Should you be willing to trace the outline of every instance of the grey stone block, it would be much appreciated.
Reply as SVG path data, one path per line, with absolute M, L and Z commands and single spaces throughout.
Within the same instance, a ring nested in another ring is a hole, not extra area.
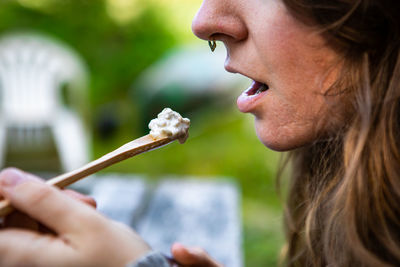
M 174 180 L 164 180 L 155 191 L 146 213 L 136 228 L 139 233 L 152 247 L 170 255 L 170 247 L 173 242 L 178 241 L 185 245 L 202 247 L 214 258 L 226 266 L 233 267 L 242 266 L 241 231 L 240 208 L 240 198 L 236 185 L 230 182 L 213 181 L 178 179 Z
M 228 267 L 241 267 L 243 259 L 241 243 L 242 241 L 240 205 L 241 199 L 237 186 L 228 179 L 198 179 L 165 177 L 159 184 L 151 184 L 147 182 L 141 176 L 114 174 L 97 175 L 77 184 L 75 189 L 88 193 L 95 198 L 98 204 L 98 210 L 112 219 L 129 225 L 137 231 L 154 249 L 170 255 L 170 247 L 176 241 L 188 246 L 195 246 L 204 248 L 213 258 Z
M 145 201 L 146 191 L 146 184 L 142 178 L 131 176 L 127 177 L 122 175 L 115 175 L 100 176 L 95 179 L 93 185 L 90 195 L 95 198 L 98 205 L 97 210 L 112 219 L 131 226 L 137 216 L 140 216 Z

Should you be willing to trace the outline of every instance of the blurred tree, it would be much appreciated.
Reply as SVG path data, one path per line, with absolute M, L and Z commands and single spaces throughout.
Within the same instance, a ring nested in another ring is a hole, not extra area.
M 17 1 L 0 1 L 0 34 L 12 31 L 38 31 L 55 37 L 67 43 L 77 50 L 87 62 L 91 75 L 91 105 L 95 108 L 110 101 L 125 101 L 126 92 L 132 82 L 141 71 L 159 58 L 165 51 L 173 46 L 177 41 L 171 30 L 165 22 L 166 18 L 164 12 L 158 8 L 156 2 L 150 1 L 124 1 L 131 3 L 127 7 L 133 10 L 140 10 L 120 24 L 121 20 L 115 19 L 115 14 L 118 10 L 109 5 L 111 0 L 21 0 Z

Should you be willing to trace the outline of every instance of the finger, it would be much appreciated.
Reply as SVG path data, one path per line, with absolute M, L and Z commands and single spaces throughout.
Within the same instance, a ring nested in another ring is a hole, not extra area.
M 38 223 L 29 216 L 18 211 L 15 211 L 10 214 L 4 218 L 3 226 L 8 228 L 10 227 L 27 229 L 35 231 L 39 231 L 43 233 L 50 233 L 54 234 L 54 232 L 43 225 Z M 92 207 L 96 208 L 96 201 L 91 197 L 82 194 L 72 190 L 67 189 L 62 191 L 67 195 L 71 197 L 87 204 Z M 31 179 L 39 182 L 44 181 L 36 176 L 28 173 L 24 172 Z
M 94 198 L 87 196 L 73 190 L 66 189 L 62 191 L 67 195 L 71 197 L 87 204 L 92 207 L 96 208 L 97 206 L 97 204 Z
M 40 182 L 44 180 L 32 174 L 24 172 L 23 171 L 13 167 L 9 167 L 9 168 L 4 169 L 0 172 L 6 171 L 4 172 L 10 172 L 14 171 L 23 173 L 24 174 L 31 180 L 37 181 Z M 0 200 L 3 200 L 4 198 L 4 197 L 1 193 L 0 191 Z
M 63 242 L 62 240 L 49 235 L 43 235 L 27 230 L 13 230 L 4 230 L 0 231 L 0 266 L 59 266 L 59 255 L 63 255 L 63 258 L 68 259 L 72 259 L 75 253 L 73 249 Z
M 29 216 L 25 214 L 18 211 L 15 211 L 10 214 L 4 218 L 3 226 L 7 228 L 11 227 L 15 228 L 30 229 L 28 230 L 38 231 L 42 233 L 48 233 L 55 234 L 52 230 L 41 224 L 40 224 Z M 84 195 L 72 190 L 63 190 L 62 192 L 71 197 L 87 204 L 92 207 L 96 208 L 96 202 L 93 198 Z
M 87 227 L 101 226 L 105 219 L 93 209 L 70 197 L 64 194 L 58 189 L 37 180 L 16 169 L 6 169 L 0 173 L 0 191 L 11 203 L 14 207 L 49 227 L 60 234 L 65 233 L 78 233 Z
M 97 207 L 97 203 L 96 202 L 93 198 L 82 194 L 73 190 L 68 189 L 64 189 L 63 192 L 67 194 L 69 196 L 73 198 L 83 202 L 95 208 Z M 10 168 L 10 169 L 22 172 L 29 177 L 30 180 L 41 182 L 44 180 L 30 173 L 24 172 L 20 170 L 14 168 Z
M 94 198 L 90 197 L 73 190 L 67 189 L 63 189 L 62 191 L 71 197 L 87 204 L 95 208 L 97 207 L 97 204 Z M 15 170 L 23 172 L 23 173 L 29 177 L 29 179 L 40 182 L 43 182 L 44 180 L 30 173 L 24 172 L 20 170 L 16 169 Z M 10 168 L 13 169 L 15 168 Z
M 186 265 L 192 266 L 213 267 L 218 267 L 222 266 L 211 258 L 205 250 L 201 248 L 197 248 L 193 247 L 192 248 L 188 248 L 178 243 L 176 243 L 172 245 L 171 250 L 173 256 L 175 260 L 181 264 Z
M 25 214 L 18 211 L 15 211 L 3 218 L 3 226 L 8 228 L 9 227 L 28 229 L 30 230 L 37 231 L 39 228 L 39 224 L 29 216 Z M 34 175 L 28 173 L 24 173 L 29 176 L 30 179 L 37 181 L 41 181 L 43 180 Z M 14 168 L 8 168 L 11 170 L 17 170 Z M 1 195 L 0 199 L 5 199 Z

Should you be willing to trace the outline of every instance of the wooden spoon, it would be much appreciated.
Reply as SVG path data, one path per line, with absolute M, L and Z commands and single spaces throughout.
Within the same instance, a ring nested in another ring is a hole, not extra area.
M 177 139 L 182 136 L 161 138 L 155 139 L 149 134 L 127 143 L 115 150 L 75 170 L 69 172 L 55 177 L 46 181 L 46 183 L 60 188 L 63 188 L 85 177 L 95 173 L 111 165 L 126 159 L 153 149 L 155 149 L 167 144 Z M 4 217 L 14 210 L 7 199 L 0 201 L 0 217 Z

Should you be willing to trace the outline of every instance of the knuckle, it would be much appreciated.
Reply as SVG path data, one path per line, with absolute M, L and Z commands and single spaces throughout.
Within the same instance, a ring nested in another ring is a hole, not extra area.
M 94 210 L 90 209 L 86 209 L 86 206 L 84 210 L 79 208 L 74 210 L 69 213 L 75 218 L 79 219 L 80 224 L 81 226 L 85 226 L 89 229 L 96 229 L 96 231 L 85 231 L 85 234 L 91 235 L 92 234 L 96 236 L 97 236 L 99 232 L 103 233 L 107 233 L 110 229 L 110 223 L 104 217 L 99 214 Z
M 44 202 L 50 198 L 54 193 L 54 189 L 53 189 L 49 186 L 44 185 L 40 185 L 37 183 L 34 185 L 34 182 L 30 182 L 26 183 L 26 187 L 28 187 L 31 189 L 36 186 L 35 190 L 26 190 L 29 192 L 27 195 L 32 205 L 38 205 Z

